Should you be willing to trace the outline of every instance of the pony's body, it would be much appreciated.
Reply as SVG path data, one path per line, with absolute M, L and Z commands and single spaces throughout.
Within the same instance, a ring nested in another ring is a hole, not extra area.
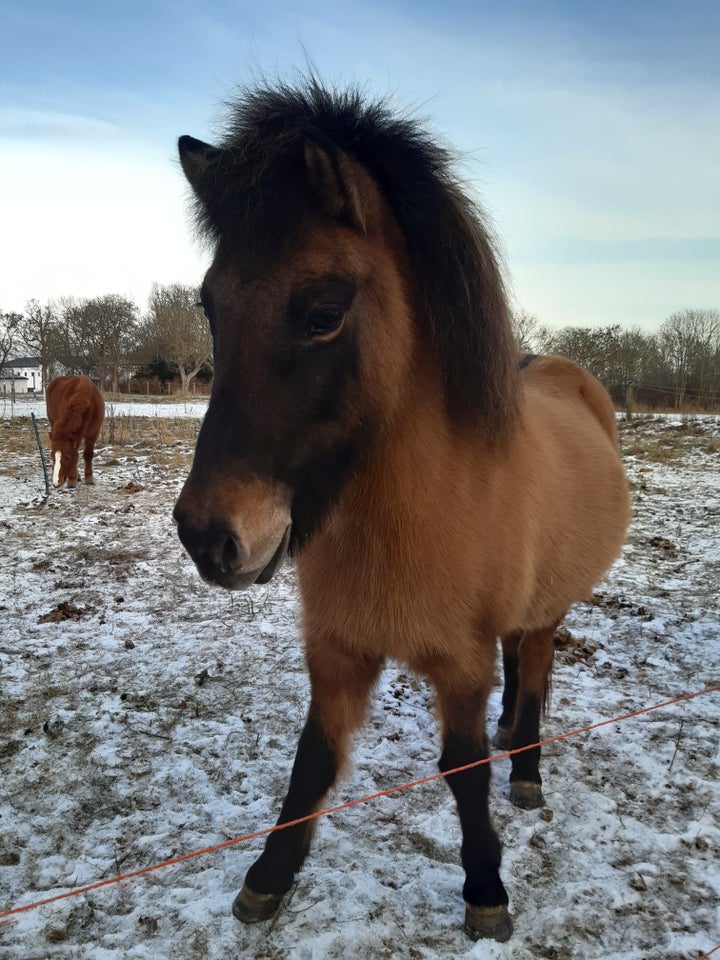
M 59 487 L 67 481 L 68 487 L 74 487 L 78 479 L 78 460 L 80 445 L 84 443 L 84 479 L 87 484 L 94 483 L 92 468 L 95 444 L 104 419 L 104 398 L 98 389 L 87 376 L 64 376 L 53 379 L 48 385 L 46 391 L 46 403 L 50 429 L 53 469 L 52 481 L 54 486 Z
M 290 542 L 296 552 L 312 700 L 279 822 L 310 815 L 335 780 L 385 658 L 396 658 L 433 680 L 443 729 L 442 771 L 473 763 L 489 756 L 484 713 L 493 678 L 498 635 L 502 640 L 506 684 L 497 738 L 515 748 L 535 743 L 552 659 L 554 630 L 573 601 L 586 597 L 620 550 L 629 516 L 627 487 L 616 447 L 615 413 L 606 392 L 592 376 L 562 358 L 536 358 L 519 370 L 504 292 L 491 242 L 478 214 L 449 175 L 446 154 L 414 127 L 353 96 L 332 96 L 311 81 L 307 90 L 258 91 L 239 106 L 232 136 L 219 150 L 187 137 L 179 141 L 182 166 L 199 199 L 201 222 L 216 240 L 216 255 L 200 292 L 215 338 L 215 381 L 191 473 L 175 508 L 179 534 L 206 580 L 234 589 L 271 579 Z M 500 848 L 487 809 L 489 770 L 484 764 L 448 777 L 462 823 L 467 933 L 507 940 L 512 927 L 500 874 Z M 305 824 L 272 834 L 232 908 L 241 921 L 263 920 L 277 909 L 307 853 L 312 830 Z M 520 806 L 541 805 L 538 747 L 513 756 L 510 797 Z
M 459 435 L 447 431 L 441 401 L 433 405 L 430 392 L 409 400 L 414 428 L 407 430 L 404 416 L 394 437 L 387 436 L 382 459 L 374 459 L 348 483 L 339 502 L 320 531 L 296 559 L 305 608 L 305 629 L 309 638 L 330 625 L 354 650 L 401 659 L 418 670 L 427 670 L 428 661 L 446 656 L 447 636 L 452 637 L 452 658 L 471 670 L 475 640 L 473 624 L 481 614 L 485 629 L 497 637 L 518 629 L 534 631 L 562 619 L 571 603 L 587 596 L 618 551 L 623 538 L 622 523 L 608 536 L 607 519 L 626 498 L 625 480 L 617 464 L 614 411 L 607 395 L 589 374 L 562 358 L 539 358 L 524 372 L 518 424 L 501 451 L 490 449 L 475 430 Z M 457 648 L 457 633 L 471 645 L 463 656 Z M 448 618 L 463 621 L 453 630 Z

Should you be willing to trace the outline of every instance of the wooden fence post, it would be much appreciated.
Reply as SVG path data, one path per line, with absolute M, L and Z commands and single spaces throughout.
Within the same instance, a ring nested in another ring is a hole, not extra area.
M 626 420 L 629 421 L 632 419 L 632 413 L 634 402 L 634 381 L 627 381 L 626 386 Z

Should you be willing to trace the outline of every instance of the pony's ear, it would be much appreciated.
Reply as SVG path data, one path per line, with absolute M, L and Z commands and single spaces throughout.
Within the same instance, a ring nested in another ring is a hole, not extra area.
M 209 166 L 218 160 L 221 152 L 216 148 L 204 142 L 186 135 L 180 137 L 178 141 L 178 148 L 181 165 L 184 173 L 193 190 L 197 193 L 201 193 L 201 185 Z
M 344 218 L 350 221 L 351 225 L 363 233 L 367 233 L 367 224 L 363 206 L 361 191 L 357 176 L 352 163 L 343 152 L 332 147 L 326 149 L 313 140 L 307 140 L 304 146 L 304 154 L 308 183 L 318 199 L 324 212 L 336 219 Z

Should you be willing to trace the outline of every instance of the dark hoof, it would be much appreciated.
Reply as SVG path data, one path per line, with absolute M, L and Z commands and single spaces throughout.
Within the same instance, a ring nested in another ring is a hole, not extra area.
M 466 912 L 464 928 L 465 933 L 474 941 L 481 939 L 493 939 L 500 942 L 506 942 L 513 933 L 513 922 L 506 906 L 484 907 L 466 903 Z
M 245 884 L 235 899 L 232 906 L 232 912 L 235 918 L 245 923 L 254 923 L 270 919 L 277 911 L 283 898 L 283 894 L 258 894 Z
M 94 479 L 86 479 L 85 482 L 86 485 L 94 485 Z
M 492 740 L 493 747 L 503 751 L 508 749 L 510 743 L 511 729 L 499 726 L 498 725 L 496 733 Z
M 513 781 L 510 785 L 510 799 L 512 804 L 522 809 L 536 809 L 545 806 L 545 801 L 540 784 L 528 781 Z

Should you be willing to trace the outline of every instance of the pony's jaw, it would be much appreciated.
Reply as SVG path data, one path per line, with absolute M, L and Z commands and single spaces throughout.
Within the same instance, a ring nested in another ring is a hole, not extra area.
M 291 535 L 291 525 L 288 525 L 284 535 L 275 553 L 269 562 L 256 578 L 253 583 L 263 584 L 269 582 L 280 567 L 287 553 Z

